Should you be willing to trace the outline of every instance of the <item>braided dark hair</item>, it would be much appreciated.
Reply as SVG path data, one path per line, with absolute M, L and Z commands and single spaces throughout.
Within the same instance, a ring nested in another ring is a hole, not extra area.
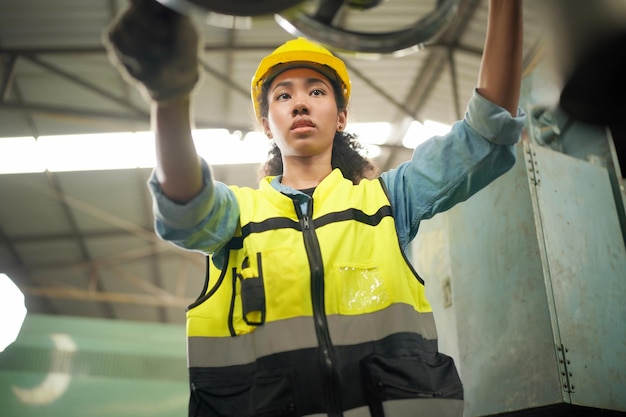
M 355 185 L 362 179 L 367 178 L 374 178 L 378 172 L 377 168 L 371 161 L 363 155 L 364 147 L 357 139 L 357 135 L 341 131 L 335 132 L 331 160 L 332 169 L 339 168 L 345 178 L 351 180 Z M 268 154 L 268 159 L 262 167 L 259 175 L 266 176 L 271 176 L 282 175 L 283 171 L 283 164 L 281 151 L 274 142 Z M 269 109 L 268 94 L 270 83 L 264 83 L 261 88 L 260 101 L 260 110 L 262 117 L 267 117 Z M 330 79 L 333 89 L 337 105 L 339 111 L 345 110 L 347 106 L 340 86 L 336 80 Z

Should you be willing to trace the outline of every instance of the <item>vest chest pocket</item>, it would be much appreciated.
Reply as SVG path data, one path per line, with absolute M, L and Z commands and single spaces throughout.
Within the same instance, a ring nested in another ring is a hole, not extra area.
M 362 314 L 380 310 L 390 305 L 392 301 L 390 292 L 378 267 L 371 265 L 355 265 L 350 265 L 336 266 L 337 281 L 338 293 L 338 308 L 340 313 L 349 315 L 354 314 Z
M 253 332 L 260 326 L 270 322 L 297 317 L 312 315 L 312 310 L 310 298 L 310 272 L 308 267 L 306 255 L 286 246 L 276 246 L 262 251 L 248 251 L 249 256 L 243 256 L 231 272 L 233 289 L 231 296 L 231 318 L 234 329 L 232 334 L 241 334 Z
M 245 258 L 242 264 L 241 273 L 235 273 L 235 279 L 240 281 L 241 289 L 241 298 L 243 319 L 247 325 L 258 326 L 265 323 L 266 311 L 265 286 L 263 276 L 262 258 L 261 253 L 256 253 L 256 271 L 250 266 L 248 257 Z

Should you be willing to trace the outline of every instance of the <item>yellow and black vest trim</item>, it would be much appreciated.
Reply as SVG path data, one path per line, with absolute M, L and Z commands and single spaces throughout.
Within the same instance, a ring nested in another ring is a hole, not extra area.
M 190 417 L 341 416 L 367 417 L 435 415 L 443 417 L 461 415 L 463 390 L 452 358 L 437 352 L 437 336 L 431 308 L 425 296 L 424 284 L 405 257 L 398 240 L 391 206 L 382 180 L 362 180 L 358 186 L 343 178 L 340 170 L 335 170 L 315 188 L 307 213 L 301 213 L 299 202 L 273 189 L 270 176 L 262 180 L 258 189 L 232 187 L 241 210 L 239 229 L 227 245 L 228 251 L 223 267 L 219 268 L 208 258 L 205 284 L 201 296 L 187 309 L 188 362 L 191 388 Z

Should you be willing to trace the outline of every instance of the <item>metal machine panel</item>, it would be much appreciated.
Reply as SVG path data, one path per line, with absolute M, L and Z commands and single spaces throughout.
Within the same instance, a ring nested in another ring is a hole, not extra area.
M 442 350 L 455 358 L 465 385 L 466 417 L 505 415 L 534 416 L 592 416 L 600 409 L 626 411 L 625 363 L 626 352 L 623 296 L 626 292 L 626 255 L 606 170 L 584 161 L 525 143 L 517 145 L 517 162 L 511 170 L 467 201 L 423 223 L 413 246 L 413 256 L 418 270 L 427 283 L 427 292 L 435 312 Z
M 608 173 L 605 168 L 541 147 L 528 145 L 527 162 L 534 172 L 531 181 L 535 186 L 531 188 L 537 212 L 537 224 L 542 238 L 546 286 L 551 307 L 555 342 L 562 358 L 559 362 L 565 400 L 574 404 L 601 408 L 626 410 L 626 304 L 623 299 L 626 294 L 626 253 Z
M 448 309 L 442 308 L 443 297 L 431 298 L 440 335 L 442 351 L 453 353 L 458 349 L 457 361 L 465 389 L 466 405 L 465 416 L 483 416 L 555 404 L 562 400 L 556 353 L 552 339 L 550 315 L 543 277 L 526 168 L 519 148 L 518 163 L 506 174 L 465 202 L 431 220 L 446 224 L 445 228 L 436 227 L 437 232 L 447 234 L 446 239 L 433 239 L 433 230 L 428 231 L 426 222 L 421 226 L 417 241 L 419 246 L 426 248 L 436 241 L 447 241 L 450 263 L 450 283 L 452 303 Z M 421 267 L 427 262 L 418 246 L 419 271 L 424 275 L 428 291 L 435 292 L 431 287 L 442 287 L 437 276 Z M 441 311 L 446 317 L 452 309 L 456 319 L 456 330 L 441 326 L 439 319 Z

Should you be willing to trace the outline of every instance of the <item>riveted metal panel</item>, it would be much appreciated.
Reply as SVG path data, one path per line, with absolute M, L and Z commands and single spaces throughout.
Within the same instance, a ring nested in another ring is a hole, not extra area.
M 517 163 L 511 170 L 469 200 L 422 224 L 413 248 L 413 256 L 418 270 L 427 283 L 427 291 L 435 312 L 442 350 L 456 359 L 465 387 L 465 417 L 504 415 L 520 416 L 591 415 L 599 409 L 626 411 L 626 360 L 626 327 L 623 322 L 626 312 L 622 299 L 626 291 L 626 254 L 606 170 L 584 161 L 524 142 L 517 146 Z
M 626 294 L 626 254 L 608 171 L 603 167 L 541 147 L 528 145 L 537 179 L 533 192 L 544 244 L 546 286 L 552 310 L 556 344 L 562 356 L 560 371 L 567 402 L 578 405 L 626 411 L 626 306 L 623 299 Z
M 442 308 L 443 296 L 432 300 L 442 341 L 441 349 L 452 353 L 458 351 L 457 360 L 465 387 L 466 401 L 465 416 L 483 416 L 554 404 L 562 401 L 556 353 L 552 339 L 552 329 L 542 270 L 526 167 L 520 146 L 517 164 L 510 171 L 467 201 L 438 216 L 445 218 L 445 228 L 438 228 L 439 232 L 447 234 L 446 242 L 449 255 L 450 288 L 452 295 L 452 308 Z M 442 327 L 438 318 L 441 311 L 449 323 L 452 309 L 456 328 Z M 423 270 L 428 286 L 441 287 L 438 278 Z M 422 245 L 428 247 L 433 240 L 430 236 Z M 421 230 L 418 239 L 427 237 L 426 230 Z

